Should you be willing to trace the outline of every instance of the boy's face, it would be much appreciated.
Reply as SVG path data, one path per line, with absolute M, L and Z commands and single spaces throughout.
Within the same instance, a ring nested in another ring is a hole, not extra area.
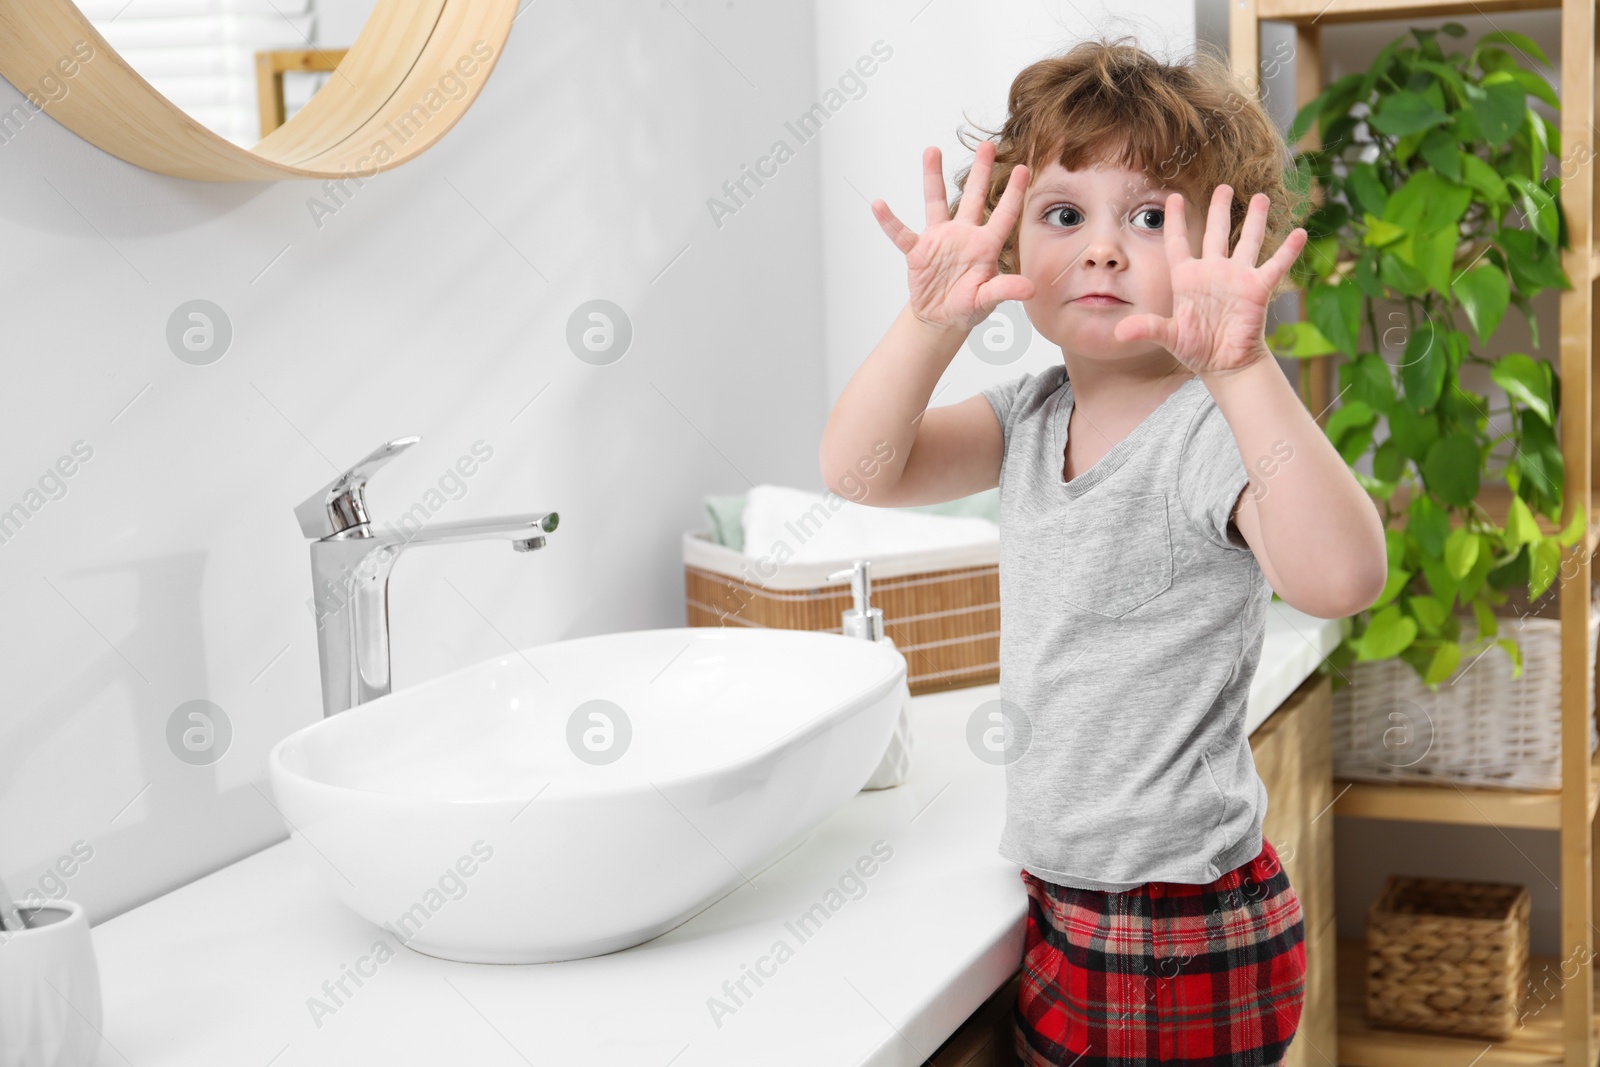
M 1020 272 L 1035 283 L 1035 295 L 1023 304 L 1033 325 L 1046 338 L 1079 358 L 1118 360 L 1171 354 L 1152 341 L 1120 342 L 1113 335 L 1116 323 L 1131 313 L 1147 312 L 1166 316 L 1172 313 L 1171 275 L 1164 246 L 1164 202 L 1171 189 L 1155 186 L 1143 173 L 1103 163 L 1098 169 L 1068 171 L 1053 159 L 1031 178 L 1019 222 L 1018 249 Z M 1207 204 L 1185 191 L 1187 238 L 1193 256 L 1201 255 Z M 1121 302 L 1083 300 L 1084 293 L 1107 292 Z

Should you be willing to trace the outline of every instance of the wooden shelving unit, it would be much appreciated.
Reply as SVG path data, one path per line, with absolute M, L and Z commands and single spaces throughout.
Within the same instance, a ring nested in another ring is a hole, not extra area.
M 1562 787 L 1556 792 L 1534 792 L 1334 781 L 1335 816 L 1554 830 L 1561 835 L 1561 956 L 1533 956 L 1530 971 L 1537 991 L 1523 1006 L 1524 1024 L 1505 1042 L 1453 1038 L 1371 1027 L 1364 1020 L 1364 944 L 1333 936 L 1331 913 L 1324 928 L 1307 932 L 1312 948 L 1337 945 L 1338 1009 L 1336 1048 L 1320 1047 L 1315 1057 L 1296 1060 L 1297 1041 L 1289 1062 L 1350 1067 L 1488 1067 L 1492 1065 L 1593 1067 L 1600 1062 L 1600 1016 L 1596 1013 L 1593 964 L 1573 968 L 1572 960 L 1594 960 L 1600 937 L 1600 902 L 1594 895 L 1593 861 L 1600 834 L 1595 815 L 1600 796 L 1600 763 L 1588 751 L 1588 634 L 1591 564 L 1600 530 L 1591 504 L 1588 537 L 1564 558 L 1558 605 L 1562 627 Z M 1560 111 L 1563 153 L 1561 199 L 1571 244 L 1561 261 L 1573 287 L 1559 294 L 1559 366 L 1563 398 L 1559 431 L 1564 460 L 1565 519 L 1579 502 L 1593 501 L 1596 438 L 1591 429 L 1596 377 L 1591 373 L 1595 280 L 1600 274 L 1600 246 L 1595 239 L 1596 187 L 1595 0 L 1438 0 L 1230 0 L 1230 57 L 1234 71 L 1259 93 L 1260 25 L 1264 20 L 1291 23 L 1295 33 L 1297 107 L 1320 93 L 1323 83 L 1322 24 L 1484 15 L 1510 11 L 1559 10 L 1561 18 Z M 1301 392 L 1311 411 L 1325 414 L 1333 398 L 1332 361 L 1324 357 L 1305 363 Z M 1510 494 L 1501 486 L 1479 496 L 1489 514 L 1503 519 Z

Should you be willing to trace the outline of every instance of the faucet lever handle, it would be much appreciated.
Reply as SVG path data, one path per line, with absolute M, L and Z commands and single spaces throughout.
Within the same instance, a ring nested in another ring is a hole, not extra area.
M 368 479 L 383 465 L 420 440 L 420 436 L 415 435 L 389 441 L 346 470 L 295 508 L 295 514 L 306 537 L 319 540 L 368 522 L 364 494 Z

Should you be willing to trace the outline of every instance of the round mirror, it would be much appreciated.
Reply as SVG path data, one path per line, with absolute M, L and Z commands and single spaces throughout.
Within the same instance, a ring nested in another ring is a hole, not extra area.
M 122 159 L 161 173 L 208 181 L 257 181 L 290 178 L 366 177 L 404 163 L 437 142 L 475 100 L 498 60 L 518 11 L 514 0 L 123 0 L 0 0 L 0 73 L 25 95 L 27 107 L 50 115 L 80 136 Z

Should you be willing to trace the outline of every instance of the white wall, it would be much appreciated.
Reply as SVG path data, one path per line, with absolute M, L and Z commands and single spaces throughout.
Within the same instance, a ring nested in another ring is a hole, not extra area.
M 0 268 L 6 385 L 0 392 L 0 510 L 17 502 L 80 439 L 94 454 L 0 551 L 0 878 L 20 897 L 81 839 L 94 853 L 66 882 L 98 922 L 285 837 L 263 770 L 270 745 L 321 715 L 307 548 L 291 509 L 382 441 L 417 432 L 424 440 L 377 476 L 370 498 L 377 516 L 398 516 L 481 438 L 495 452 L 439 519 L 554 508 L 562 520 L 542 553 L 515 555 L 503 542 L 417 550 L 397 564 L 391 595 L 395 685 L 411 684 L 518 646 L 613 630 L 684 625 L 680 533 L 703 526 L 702 497 L 767 481 L 821 488 L 814 457 L 825 415 L 816 152 L 803 152 L 745 208 L 717 227 L 706 203 L 814 97 L 813 10 L 808 6 L 541 0 L 522 15 L 485 93 L 457 128 L 420 160 L 371 181 L 318 230 L 307 208 L 312 183 L 213 185 L 157 176 L 104 154 L 42 116 L 0 147 Z M 607 368 L 580 363 L 564 342 L 569 313 L 594 297 L 621 304 L 636 330 L 631 351 Z M 195 297 L 220 304 L 235 329 L 231 349 L 209 367 L 180 362 L 165 341 L 169 314 Z M 220 705 L 233 725 L 231 747 L 210 767 L 181 763 L 165 740 L 172 711 L 194 698 Z M 22 96 L 0 80 L 0 111 Z

